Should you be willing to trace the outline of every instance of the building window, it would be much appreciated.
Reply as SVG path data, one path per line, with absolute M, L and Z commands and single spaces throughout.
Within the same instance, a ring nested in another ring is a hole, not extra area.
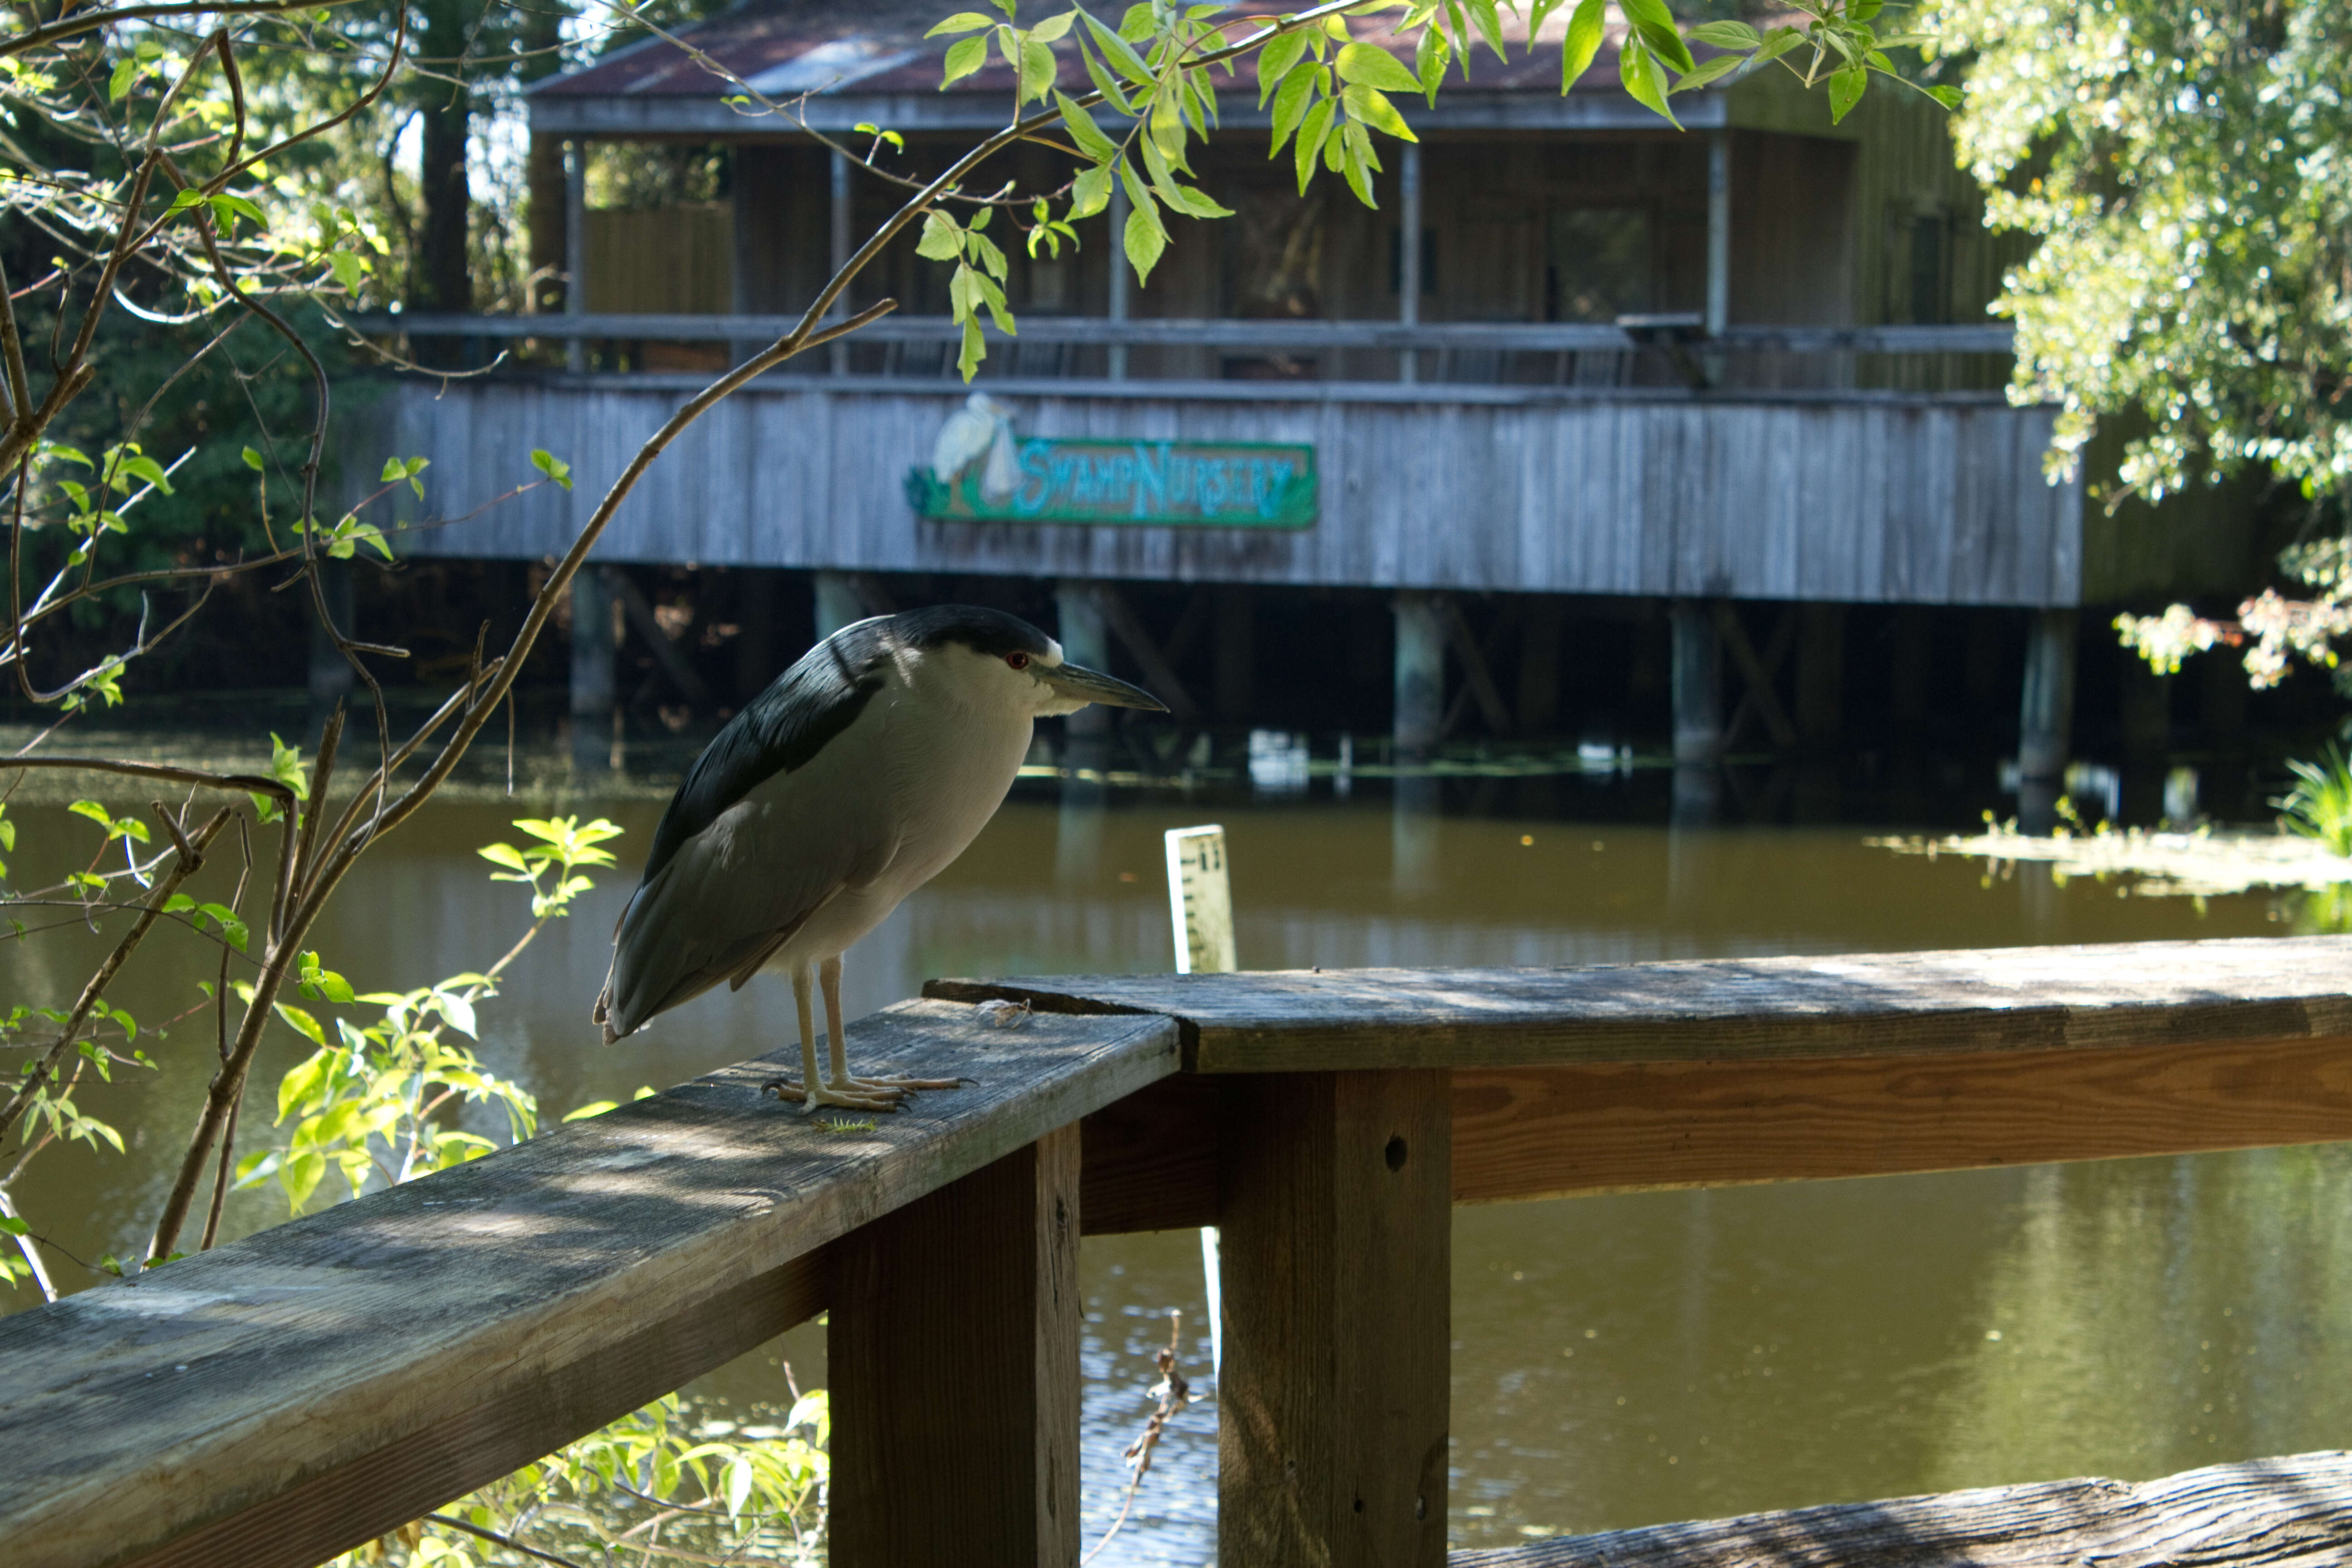
M 1589 207 L 1552 211 L 1546 231 L 1545 319 L 1560 321 L 1612 322 L 1621 315 L 1643 313 L 1654 310 L 1655 279 L 1650 212 L 1643 207 Z

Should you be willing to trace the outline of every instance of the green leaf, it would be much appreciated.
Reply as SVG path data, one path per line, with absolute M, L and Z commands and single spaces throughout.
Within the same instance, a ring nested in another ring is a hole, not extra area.
M 470 1002 L 459 994 L 442 992 L 436 994 L 436 1001 L 440 1011 L 450 1026 L 470 1037 L 478 1037 L 478 1027 L 475 1011 Z
M 533 448 L 530 457 L 533 466 L 567 491 L 572 489 L 571 467 L 565 460 L 556 458 L 543 448 Z M 422 498 L 422 486 L 416 485 L 417 494 Z
M 116 68 L 110 79 L 109 95 L 110 101 L 119 101 L 127 95 L 139 72 L 141 63 L 133 58 L 123 59 Z
M 1685 75 L 1671 88 L 1670 92 L 1677 94 L 1705 87 L 1747 65 L 1748 58 L 1741 55 L 1725 53 L 1699 65 L 1694 71 Z
M 1258 102 L 1262 108 L 1306 52 L 1309 42 L 1308 35 L 1302 30 L 1279 37 L 1262 50 L 1255 63 L 1260 89 Z
M 995 19 L 980 13 L 961 12 L 951 16 L 935 25 L 923 36 L 926 39 L 939 36 L 969 33 L 995 26 Z
M 1623 40 L 1620 53 L 1621 80 L 1631 96 L 1681 129 L 1664 96 L 1661 71 L 1655 60 L 1641 39 L 1629 36 Z
M 926 214 L 923 228 L 917 247 L 919 255 L 929 259 L 950 261 L 958 259 L 963 255 L 963 231 L 951 218 L 936 209 Z
M 131 477 L 143 480 L 167 496 L 173 493 L 165 470 L 152 458 L 134 454 L 122 458 L 121 469 Z
M 1620 0 L 1620 10 L 1651 51 L 1677 72 L 1687 72 L 1695 68 L 1691 56 L 1664 0 Z
M 73 814 L 81 816 L 95 822 L 103 828 L 110 831 L 114 821 L 105 807 L 98 802 L 90 800 L 79 800 L 71 804 L 68 809 Z
M 1072 203 L 1069 216 L 1072 222 L 1099 214 L 1108 205 L 1111 188 L 1112 172 L 1106 163 L 1080 172 L 1074 183 Z
M 210 201 L 215 218 L 225 230 L 234 230 L 236 219 L 247 219 L 258 229 L 266 231 L 268 226 L 267 217 L 260 207 L 247 198 L 224 193 L 211 196 Z
M 482 858 L 518 872 L 528 872 L 529 868 L 521 852 L 506 843 L 497 843 L 478 847 L 478 854 Z
M 1295 148 L 1295 157 L 1300 192 L 1304 193 L 1312 178 L 1316 158 L 1321 153 L 1324 143 L 1329 133 L 1336 107 L 1335 100 L 1323 99 L 1309 110 L 1298 133 Z
M 278 1121 L 281 1124 L 296 1108 L 305 1103 L 317 1089 L 332 1062 L 332 1054 L 323 1047 L 287 1072 L 280 1080 L 278 1096 Z
M 1157 81 L 1156 75 L 1125 38 L 1095 18 L 1091 14 L 1081 10 L 1080 14 L 1111 67 L 1138 86 L 1151 86 Z
M 1402 141 L 1417 142 L 1417 138 L 1391 101 L 1380 90 L 1360 84 L 1351 84 L 1344 89 L 1343 100 L 1349 116 Z
M 1385 49 L 1366 44 L 1351 43 L 1338 50 L 1336 67 L 1343 81 L 1376 89 L 1411 92 L 1420 91 L 1423 84 L 1416 76 Z
M 1937 86 L 1923 89 L 1928 96 L 1947 110 L 1958 110 L 1962 101 L 1962 93 L 1959 89 L 1948 86 Z
M 1442 30 L 1433 25 L 1423 29 L 1416 47 L 1415 71 L 1419 84 L 1433 109 L 1450 59 L 1451 47 Z
M 1481 34 L 1498 58 L 1507 58 L 1502 38 L 1496 0 L 1467 0 L 1468 6 Z
M 306 1010 L 288 1004 L 274 1004 L 274 1009 L 280 1018 L 316 1045 L 323 1048 L 327 1044 L 324 1033 L 316 1017 Z
M 1605 36 L 1605 0 L 1580 0 L 1570 19 L 1564 41 L 1562 90 L 1565 95 L 1590 67 Z
M 963 39 L 950 47 L 946 53 L 941 90 L 964 77 L 973 74 L 986 62 L 988 38 L 983 36 Z
M 1068 33 L 1077 14 L 1074 10 L 1047 18 L 1030 30 L 1030 37 L 1036 42 L 1050 43 L 1058 40 Z
M 1018 91 L 1022 101 L 1045 99 L 1054 89 L 1058 69 L 1056 59 L 1049 45 L 1037 41 L 1034 35 L 1022 45 Z
M 295 1155 L 284 1163 L 278 1174 L 281 1185 L 288 1194 L 292 1210 L 299 1214 L 317 1188 L 325 1173 L 326 1160 L 322 1153 L 312 1151 Z
M 1804 42 L 1803 30 L 1791 26 L 1782 26 L 1772 29 L 1765 35 L 1763 45 L 1753 58 L 1759 63 L 1765 63 L 1778 58 Z
M 1200 190 L 1172 182 L 1156 187 L 1175 209 L 1196 218 L 1213 219 L 1234 216 L 1232 209 L 1226 208 Z
M 1867 70 L 1856 65 L 1840 70 L 1831 75 L 1828 89 L 1833 123 L 1840 122 L 1862 99 L 1866 87 Z
M 1082 153 L 1098 165 L 1108 163 L 1117 153 L 1116 144 L 1101 130 L 1087 110 L 1066 94 L 1056 90 L 1054 97 L 1065 124 Z
M 1755 28 L 1745 23 L 1727 20 L 1703 24 L 1690 30 L 1689 40 L 1722 49 L 1750 50 L 1760 47 L 1763 37 Z
M 1372 163 L 1369 138 L 1360 124 L 1349 123 L 1344 127 L 1333 144 L 1339 150 L 1341 156 L 1341 171 L 1350 188 L 1366 207 L 1378 207 L 1370 185 L 1370 168 Z
M 1082 41 L 1080 53 L 1089 79 L 1109 105 L 1121 114 L 1130 116 L 1134 113 L 1132 103 L 1118 79 L 1100 63 L 1093 50 L 1084 47 Z
M 568 1123 L 593 1118 L 616 1108 L 618 1101 L 604 1100 L 584 1104 L 561 1117 L 562 1121 Z
M 1166 250 L 1167 237 L 1154 205 L 1148 198 L 1133 205 L 1127 223 L 1123 241 L 1125 253 L 1137 276 L 1139 284 L 1147 284 L 1150 274 Z
M 1314 61 L 1302 61 L 1283 79 L 1275 97 L 1272 119 L 1272 143 L 1268 158 L 1276 157 L 1318 100 L 1316 90 L 1325 68 Z

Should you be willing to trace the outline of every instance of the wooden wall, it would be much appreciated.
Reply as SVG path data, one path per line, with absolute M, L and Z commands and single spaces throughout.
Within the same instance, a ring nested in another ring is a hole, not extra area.
M 963 392 L 782 378 L 737 395 L 701 421 L 661 459 L 616 520 L 602 552 L 607 558 L 851 569 L 1632 595 L 2032 605 L 2076 603 L 2084 578 L 2079 489 L 2046 485 L 2040 468 L 2051 416 L 1981 399 L 1709 402 L 1638 398 L 1500 401 L 1433 392 L 1418 400 L 1265 395 L 1055 395 L 1034 384 L 1012 400 L 1022 435 L 1313 442 L 1321 476 L 1320 522 L 1308 531 L 919 523 L 909 511 L 902 484 Z M 461 513 L 532 476 L 527 454 L 541 446 L 574 464 L 574 491 L 544 487 L 466 523 L 419 536 L 418 552 L 528 559 L 559 552 L 631 452 L 687 395 L 683 383 L 484 381 L 394 388 L 343 469 L 373 475 L 391 453 L 430 457 L 427 514 Z

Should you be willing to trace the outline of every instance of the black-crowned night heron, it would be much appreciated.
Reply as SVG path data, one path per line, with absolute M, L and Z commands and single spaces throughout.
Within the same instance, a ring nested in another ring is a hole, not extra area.
M 988 608 L 948 605 L 856 622 L 817 645 L 727 724 L 696 761 L 657 826 L 644 874 L 617 927 L 612 970 L 593 1014 L 608 1044 L 723 982 L 738 989 L 763 967 L 788 972 L 793 984 L 803 1063 L 802 1085 L 781 1087 L 785 1098 L 863 1110 L 892 1110 L 908 1092 L 957 1080 L 855 1079 L 846 1070 L 839 990 L 842 953 L 963 851 L 1002 804 L 1031 744 L 1034 720 L 1098 703 L 1165 711 L 1147 691 L 1066 661 L 1059 644 L 1018 617 Z M 830 1043 L 830 1076 L 819 1080 L 811 986 L 822 988 Z

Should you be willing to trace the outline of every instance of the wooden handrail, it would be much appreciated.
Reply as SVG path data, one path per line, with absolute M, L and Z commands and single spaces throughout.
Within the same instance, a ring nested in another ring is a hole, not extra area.
M 1355 320 L 1111 318 L 1028 315 L 1020 319 L 1017 342 L 1036 343 L 1248 349 L 1537 352 L 1631 352 L 1649 345 L 1650 333 L 1607 324 L 1457 321 L 1406 326 L 1391 321 Z M 762 315 L 597 313 L 511 316 L 378 312 L 353 315 L 350 324 L 365 332 L 503 338 L 772 342 L 796 326 L 796 318 Z M 1997 323 L 1854 327 L 1734 326 L 1716 337 L 1690 336 L 1687 345 L 1730 353 L 2009 353 L 2014 332 L 2011 325 Z M 950 318 L 891 314 L 859 331 L 859 340 L 878 342 L 954 342 L 962 331 Z M 982 331 L 993 342 L 1013 342 L 991 323 Z
M 1188 1071 L 1204 1073 L 1652 1063 L 1984 1053 L 2352 1035 L 2352 938 L 2306 937 L 2013 948 L 1873 955 L 1794 956 L 1547 969 L 1391 969 L 931 981 L 924 994 L 948 1000 L 1014 999 L 1057 1013 L 1161 1013 L 1182 1026 Z
M 828 1304 L 828 1245 L 1173 1070 L 1175 1029 L 1163 1019 L 1034 1018 L 1019 1030 L 990 1029 L 972 1008 L 918 1001 L 860 1021 L 859 1065 L 975 1079 L 860 1132 L 834 1132 L 759 1090 L 763 1079 L 798 1065 L 797 1048 L 730 1068 L 495 1154 L 0 1321 L 0 1536 L 10 1568 L 80 1568 L 121 1562 L 305 1568 L 399 1526 L 743 1353 Z
M 759 1093 L 776 1061 L 748 1062 L 499 1153 L 0 1321 L 0 1533 L 12 1568 L 171 1563 L 307 1568 L 533 1459 L 830 1306 L 835 1308 L 837 1564 L 1034 1562 L 1075 1529 L 1076 1234 L 1216 1222 L 1226 1226 L 1227 1361 L 1221 1386 L 1221 1511 L 1230 1561 L 1293 1561 L 1310 1536 L 1334 1559 L 1437 1562 L 1443 1552 L 1448 1204 L 1688 1182 L 1760 1181 L 2352 1138 L 2352 938 L 2311 938 L 1507 971 L 1397 971 L 948 983 L 853 1026 L 858 1061 L 974 1079 L 871 1127 L 832 1131 Z M 974 1510 L 1011 1499 L 997 1542 L 975 1543 Z M 936 1385 L 953 1419 L 896 1419 Z

